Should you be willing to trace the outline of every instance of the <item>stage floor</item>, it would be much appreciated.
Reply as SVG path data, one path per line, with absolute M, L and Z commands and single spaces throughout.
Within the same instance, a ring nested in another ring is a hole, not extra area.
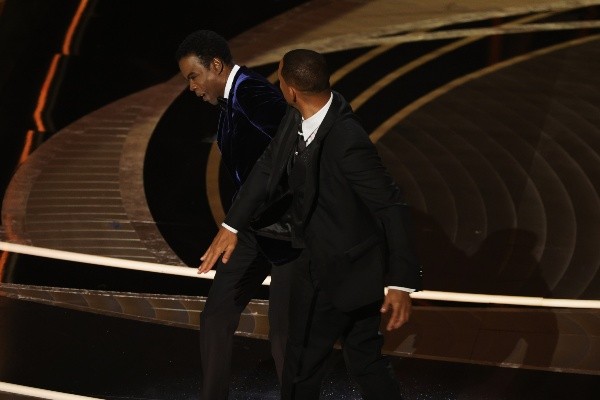
M 1 380 L 15 384 L 96 398 L 115 400 L 197 400 L 200 381 L 199 349 L 197 331 L 93 314 L 0 297 L 0 353 L 2 361 Z M 438 400 L 452 399 L 471 400 L 523 399 L 528 400 L 567 399 L 596 400 L 600 394 L 600 377 L 591 375 L 539 371 L 417 359 L 393 357 L 392 364 L 402 384 L 405 399 Z M 231 399 L 248 400 L 278 399 L 278 384 L 267 341 L 236 336 L 234 355 Z M 330 371 L 324 385 L 322 399 L 361 399 L 346 373 L 340 350 L 335 350 L 331 360 Z M 22 399 L 12 394 L 0 394 L 1 399 Z

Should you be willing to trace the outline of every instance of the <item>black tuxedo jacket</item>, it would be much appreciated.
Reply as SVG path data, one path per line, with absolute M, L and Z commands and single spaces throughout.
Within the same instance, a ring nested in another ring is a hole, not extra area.
M 306 181 L 302 195 L 304 199 L 301 222 L 293 226 L 293 234 L 303 238 L 321 287 L 328 291 L 334 305 L 342 310 L 349 311 L 382 299 L 385 284 L 421 290 L 421 268 L 413 250 L 409 211 L 400 190 L 386 171 L 374 146 L 343 97 L 334 91 L 332 104 L 310 146 L 317 146 L 306 170 Z M 276 137 L 259 159 L 239 193 L 225 220 L 228 225 L 238 228 L 245 226 L 277 197 L 281 190 L 280 183 L 284 176 L 298 136 L 297 129 L 300 118 L 298 111 L 290 107 L 280 125 Z

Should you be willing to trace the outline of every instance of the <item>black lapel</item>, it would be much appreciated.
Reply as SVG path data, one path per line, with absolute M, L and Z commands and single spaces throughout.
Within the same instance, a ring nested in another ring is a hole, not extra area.
M 287 166 L 297 139 L 297 127 L 301 120 L 300 112 L 290 106 L 288 111 L 284 117 L 284 121 L 278 130 L 277 136 L 281 135 L 281 137 L 276 140 L 280 140 L 280 145 L 277 151 L 273 156 L 273 161 L 272 165 L 275 169 L 271 175 L 268 186 L 269 190 L 269 194 L 273 194 L 276 190 L 277 185 L 280 181 L 283 173 L 286 173 Z
M 309 146 L 317 146 L 311 154 L 312 162 L 308 162 L 308 168 L 306 176 L 304 199 L 304 207 L 302 219 L 305 223 L 313 206 L 318 190 L 318 185 L 319 169 L 320 165 L 319 161 L 322 148 L 323 141 L 330 131 L 334 123 L 338 117 L 341 101 L 334 91 L 332 103 L 323 121 L 319 127 L 314 140 Z

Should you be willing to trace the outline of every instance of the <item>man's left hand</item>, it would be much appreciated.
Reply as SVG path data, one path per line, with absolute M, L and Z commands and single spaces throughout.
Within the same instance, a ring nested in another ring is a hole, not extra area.
M 198 269 L 199 274 L 205 273 L 211 270 L 218 259 L 222 255 L 221 261 L 226 264 L 231 256 L 231 255 L 237 244 L 237 236 L 238 235 L 221 226 L 218 232 L 210 246 L 201 258 L 202 262 Z
M 410 296 L 408 292 L 396 289 L 389 289 L 380 311 L 384 313 L 391 309 L 392 313 L 386 328 L 389 331 L 400 328 L 405 323 L 409 320 L 412 305 Z

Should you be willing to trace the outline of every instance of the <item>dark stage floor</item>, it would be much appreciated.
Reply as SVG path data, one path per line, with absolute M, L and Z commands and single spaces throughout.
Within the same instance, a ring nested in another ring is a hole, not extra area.
M 186 400 L 196 399 L 199 382 L 198 338 L 197 331 L 97 315 L 0 297 L 0 353 L 2 357 L 2 380 L 11 383 L 98 398 L 116 400 Z M 403 384 L 405 399 L 424 400 L 483 400 L 518 399 L 527 400 L 570 399 L 593 400 L 600 396 L 600 381 L 597 376 L 539 371 L 424 360 L 412 358 L 393 358 L 393 365 Z M 278 399 L 278 385 L 267 341 L 237 337 L 234 351 L 234 372 L 231 399 Z M 323 389 L 323 399 L 361 399 L 356 390 L 348 379 L 340 352 L 336 350 L 331 361 L 331 369 Z M 0 394 L 1 399 L 21 399 L 13 394 Z

